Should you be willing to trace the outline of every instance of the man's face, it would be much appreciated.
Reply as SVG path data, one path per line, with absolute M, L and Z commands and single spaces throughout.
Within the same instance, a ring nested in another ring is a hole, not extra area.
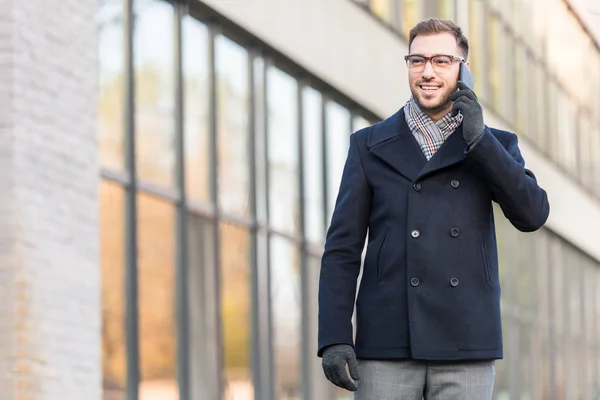
M 409 83 L 412 94 L 420 108 L 429 115 L 436 115 L 440 117 L 444 115 L 451 110 L 452 104 L 448 97 L 457 90 L 457 83 L 459 71 L 459 61 L 454 61 L 446 71 L 434 70 L 431 62 L 427 62 L 423 71 L 411 71 L 409 68 Z M 454 36 L 449 33 L 431 35 L 419 35 L 412 42 L 409 54 L 417 54 L 429 57 L 436 55 L 445 55 L 462 56 L 460 49 Z

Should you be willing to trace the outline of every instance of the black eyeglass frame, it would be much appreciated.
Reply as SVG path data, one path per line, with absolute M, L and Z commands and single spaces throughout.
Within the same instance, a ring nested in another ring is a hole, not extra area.
M 437 54 L 430 57 L 427 57 L 423 55 L 419 54 L 410 54 L 403 56 L 407 64 L 411 56 L 412 57 L 420 57 L 424 59 L 425 60 L 425 64 L 426 66 L 427 62 L 431 62 L 433 67 L 433 65 L 432 60 L 437 57 L 448 57 L 453 61 L 458 61 L 462 63 L 466 62 L 466 60 L 464 57 L 460 56 L 441 54 Z

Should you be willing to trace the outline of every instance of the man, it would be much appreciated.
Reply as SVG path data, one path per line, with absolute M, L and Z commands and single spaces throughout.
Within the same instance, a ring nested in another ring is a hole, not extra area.
M 417 24 L 410 33 L 407 61 L 411 98 L 395 115 L 353 134 L 323 255 L 319 292 L 319 350 L 326 377 L 336 385 L 354 391 L 357 400 L 402 399 L 463 399 L 478 400 L 491 399 L 495 374 L 495 360 L 503 358 L 498 263 L 492 202 L 497 202 L 508 220 L 520 231 L 531 232 L 543 227 L 550 213 L 546 191 L 539 187 L 533 173 L 525 168 L 515 134 L 484 126 L 481 107 L 474 93 L 458 80 L 460 63 L 468 58 L 468 43 L 460 28 L 450 21 L 432 19 Z M 353 342 L 352 315 L 364 241 L 368 229 L 369 235 L 360 288 L 356 300 L 357 320 L 356 343 Z

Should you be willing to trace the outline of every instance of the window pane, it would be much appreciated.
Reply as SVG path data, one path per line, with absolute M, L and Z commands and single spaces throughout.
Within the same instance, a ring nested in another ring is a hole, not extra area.
M 418 0 L 403 0 L 402 4 L 403 8 L 400 15 L 401 19 L 401 24 L 403 33 L 408 39 L 410 31 L 421 19 L 423 13 L 422 6 L 422 1 Z
M 187 278 L 188 288 L 189 337 L 190 383 L 190 400 L 219 399 L 221 390 L 219 364 L 221 351 L 219 346 L 220 341 L 218 328 L 219 312 L 217 298 L 217 271 L 216 262 L 217 254 L 214 222 L 195 215 L 188 215 L 188 263 Z
M 176 376 L 176 341 L 174 291 L 175 266 L 174 241 L 174 207 L 169 203 L 141 192 L 138 196 L 138 252 L 139 318 L 140 368 L 141 375 L 140 400 L 150 400 L 157 398 L 164 400 L 175 400 L 179 398 Z
M 529 65 L 527 55 L 524 47 L 519 43 L 515 41 L 514 43 L 515 61 L 515 66 L 514 70 L 515 74 L 513 82 L 514 82 L 514 89 L 515 103 L 514 110 L 516 113 L 516 127 L 519 135 L 527 136 L 531 135 L 527 128 L 528 128 L 529 106 L 527 89 L 528 91 L 529 73 Z
M 123 133 L 124 85 L 123 76 L 124 72 L 123 67 L 124 60 L 123 53 L 123 0 L 107 0 L 100 3 L 99 16 L 99 107 L 98 111 L 100 159 L 102 167 L 119 170 L 124 169 L 124 138 Z
M 485 64 L 486 60 L 485 37 L 485 29 L 486 25 L 481 22 L 485 19 L 484 4 L 482 0 L 470 0 L 469 23 L 469 32 L 470 30 L 469 41 L 470 47 L 468 57 L 471 71 L 474 77 L 475 91 L 480 99 L 487 99 L 486 83 L 488 80 Z
M 329 100 L 326 105 L 326 142 L 327 154 L 326 158 L 327 172 L 327 197 L 328 207 L 327 222 L 330 222 L 338 193 L 342 174 L 349 147 L 349 137 L 351 133 L 350 118 L 350 112 L 339 104 Z
M 558 330 L 563 331 L 563 304 L 565 303 L 564 284 L 563 273 L 564 275 L 563 262 L 563 247 L 561 242 L 554 236 L 550 246 L 550 253 L 551 255 L 550 260 L 552 264 L 552 303 L 552 312 L 553 310 L 552 318 L 553 324 Z
M 489 46 L 488 50 L 490 93 L 489 101 L 492 106 L 493 110 L 498 113 L 502 112 L 501 79 L 503 63 L 502 52 L 502 40 L 503 30 L 500 21 L 496 16 L 492 15 L 488 27 L 488 32 Z
M 220 255 L 221 265 L 220 269 L 222 334 L 225 387 L 225 400 L 232 400 L 241 399 L 246 400 L 253 400 L 254 387 L 252 382 L 251 365 L 251 271 L 251 237 L 247 229 L 228 224 L 221 223 L 221 251 Z
M 175 171 L 174 130 L 175 125 L 174 116 L 174 93 L 173 38 L 173 8 L 171 4 L 161 0 L 136 0 L 135 5 L 136 20 L 134 40 L 135 52 L 135 103 L 136 151 L 137 172 L 142 179 L 161 185 L 170 186 L 174 185 Z
M 320 93 L 306 86 L 303 90 L 303 149 L 304 181 L 305 231 L 306 237 L 311 241 L 319 242 L 324 239 L 325 229 L 324 197 L 323 176 L 323 140 L 322 117 L 322 99 Z
M 579 130 L 578 128 L 579 135 L 578 139 L 579 151 L 579 164 L 578 175 L 583 185 L 589 188 L 592 188 L 592 169 L 593 165 L 592 150 L 592 132 L 588 114 L 581 114 L 579 121 Z
M 274 67 L 270 67 L 267 71 L 268 131 L 268 182 L 269 220 L 272 227 L 286 232 L 293 233 L 299 231 L 299 179 L 298 146 L 298 86 L 296 81 L 293 77 Z
M 576 146 L 577 135 L 575 121 L 575 111 L 573 101 L 568 94 L 559 88 L 558 97 L 558 107 L 557 111 L 558 125 L 556 130 L 558 145 L 558 154 L 560 163 L 569 173 L 576 174 L 577 159 L 576 158 Z
M 549 154 L 553 161 L 558 162 L 560 160 L 558 144 L 558 133 L 557 131 L 558 117 L 557 117 L 559 100 L 558 93 L 558 88 L 555 82 L 548 73 L 547 89 L 547 98 L 546 102 L 547 110 L 546 116 L 547 138 L 546 137 L 548 154 Z
M 182 28 L 182 42 L 184 103 L 185 107 L 184 114 L 185 181 L 187 194 L 200 200 L 210 201 L 210 178 L 211 174 L 209 130 L 209 114 L 208 49 L 208 31 L 206 26 L 188 15 L 183 17 Z
M 438 4 L 438 15 L 443 19 L 448 19 L 455 20 L 455 1 L 453 0 L 437 0 Z
M 593 187 L 594 192 L 596 196 L 600 197 L 600 123 L 596 123 L 595 127 L 592 131 L 592 157 L 594 161 L 593 174 L 592 178 L 594 182 Z
M 249 216 L 250 172 L 250 150 L 248 116 L 249 109 L 248 95 L 248 55 L 245 49 L 231 40 L 224 36 L 218 36 L 215 42 L 217 83 L 218 171 L 219 206 L 223 211 L 245 216 Z
M 368 120 L 360 116 L 357 115 L 352 117 L 352 131 L 355 132 L 359 130 L 369 126 L 372 125 Z
M 390 23 L 391 19 L 391 0 L 369 0 L 369 6 L 373 14 L 386 23 Z
M 272 236 L 269 248 L 270 280 L 271 286 L 270 291 L 272 316 L 275 384 L 275 399 L 301 399 L 301 361 L 300 357 L 301 347 L 301 340 L 300 336 L 301 328 L 300 267 L 300 259 L 298 247 L 280 236 Z
M 103 369 L 103 400 L 125 400 L 126 378 L 126 345 L 124 323 L 125 319 L 124 276 L 124 234 L 125 230 L 124 221 L 124 190 L 120 185 L 102 180 L 100 187 L 100 219 L 102 294 Z
M 254 124 L 254 136 L 253 145 L 255 153 L 255 178 L 254 182 L 256 215 L 257 222 L 262 225 L 266 225 L 268 220 L 267 211 L 268 205 L 267 180 L 267 176 L 266 121 L 266 98 L 265 75 L 266 64 L 263 58 L 255 56 L 252 63 L 253 84 Z
M 535 65 L 535 89 L 534 104 L 531 109 L 535 111 L 535 127 L 531 134 L 535 137 L 537 146 L 543 151 L 547 152 L 549 148 L 549 141 L 551 133 L 547 129 L 549 123 L 547 119 L 548 112 L 547 111 L 549 101 L 548 94 L 547 78 L 548 76 L 542 66 L 536 62 Z

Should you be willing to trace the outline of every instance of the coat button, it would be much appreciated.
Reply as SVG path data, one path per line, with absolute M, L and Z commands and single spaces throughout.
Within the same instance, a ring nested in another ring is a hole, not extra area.
M 418 230 L 414 230 L 411 232 L 411 236 L 414 238 L 418 238 L 420 236 L 420 232 Z
M 450 232 L 451 234 L 451 236 L 455 237 L 459 236 L 459 230 L 456 228 L 452 228 Z
M 459 282 L 460 281 L 456 278 L 452 278 L 450 281 L 451 286 L 455 287 L 458 286 Z
M 421 185 L 420 183 L 415 183 L 413 186 L 414 190 L 416 191 L 420 191 L 422 186 Z
M 412 278 L 410 282 L 413 287 L 417 287 L 418 286 L 420 282 L 418 278 Z
M 459 181 L 457 180 L 452 180 L 451 182 L 451 186 L 454 188 L 458 188 L 459 186 Z

